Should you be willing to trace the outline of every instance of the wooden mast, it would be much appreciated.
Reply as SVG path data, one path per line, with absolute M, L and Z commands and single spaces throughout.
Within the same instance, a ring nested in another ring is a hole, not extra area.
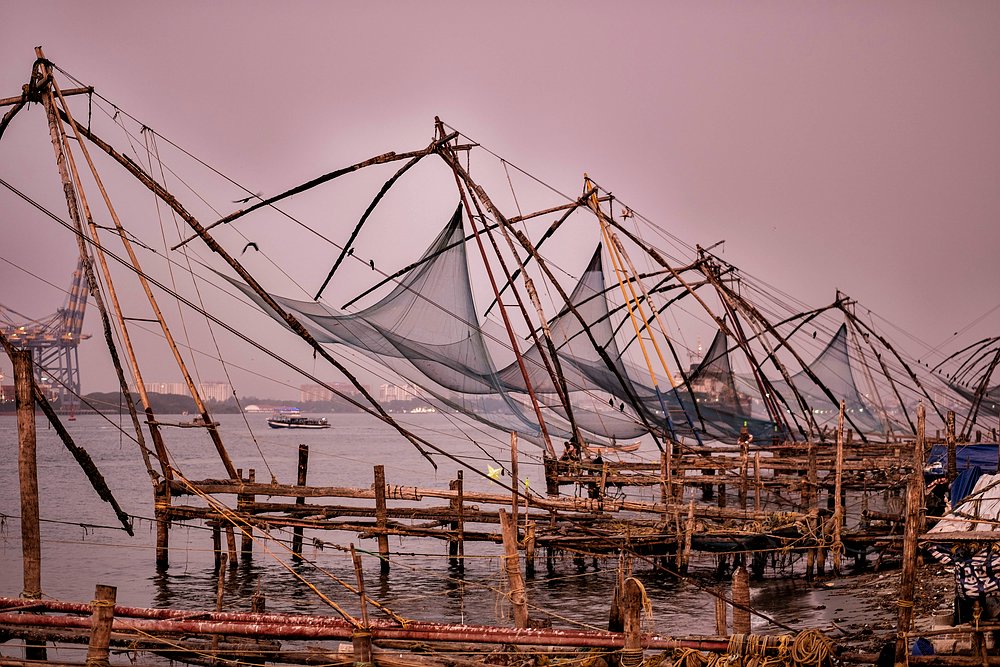
M 174 340 L 127 235 L 93 162 L 65 100 L 60 96 L 62 107 L 90 169 L 124 248 L 134 269 L 167 344 L 181 373 L 230 479 L 237 479 L 238 475 L 215 424 L 208 412 Z M 98 238 L 96 227 L 91 220 L 91 231 L 96 242 Z M 58 84 L 53 80 L 51 86 L 59 96 Z M 39 47 L 37 51 L 40 58 L 44 58 Z
M 155 451 L 165 482 L 159 490 L 144 447 L 141 429 L 135 422 L 138 441 L 154 486 L 154 498 L 157 536 L 156 561 L 159 566 L 165 566 L 168 562 L 168 522 L 165 511 L 170 501 L 170 482 L 173 478 L 165 447 L 144 387 L 138 365 L 104 255 L 99 245 L 95 242 L 98 257 L 118 324 L 138 393 L 143 404 Z M 87 256 L 83 238 L 84 234 L 74 181 L 79 182 L 79 177 L 60 126 L 52 86 L 52 77 L 40 46 L 35 51 L 40 61 L 39 79 L 46 82 L 42 94 L 42 100 L 45 105 L 52 143 L 70 217 L 78 233 L 77 237 L 82 256 Z M 87 266 L 92 294 L 99 299 L 100 293 L 88 261 Z M 80 192 L 80 201 L 85 211 L 92 234 L 95 226 L 85 199 Z M 131 396 L 120 368 L 116 366 L 123 392 L 131 405 Z M 72 167 L 75 179 L 71 179 L 67 163 Z M 112 340 L 107 331 L 105 336 Z

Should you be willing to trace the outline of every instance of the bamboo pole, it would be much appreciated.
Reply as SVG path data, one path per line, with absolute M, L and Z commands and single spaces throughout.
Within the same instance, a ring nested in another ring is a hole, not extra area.
M 103 585 L 97 585 L 95 589 L 95 598 L 92 604 L 93 610 L 91 635 L 86 658 L 86 667 L 109 667 L 109 645 L 114 615 L 114 610 L 116 599 L 116 587 Z
M 23 585 L 21 597 L 36 600 L 42 598 L 41 575 L 41 548 L 39 502 L 36 450 L 36 429 L 34 403 L 34 383 L 31 350 L 14 350 L 11 358 L 15 383 L 15 399 L 18 429 L 18 467 L 20 495 Z M 25 657 L 32 660 L 46 660 L 46 650 L 44 645 L 25 643 Z
M 309 450 L 308 445 L 300 444 L 298 450 L 297 481 L 297 486 L 306 486 Z M 293 527 L 292 552 L 292 559 L 295 561 L 302 561 L 301 555 L 303 538 L 303 531 L 302 527 Z M 298 496 L 295 500 L 296 505 L 305 505 L 305 496 Z
M 501 523 L 504 551 L 504 568 L 508 578 L 510 600 L 513 607 L 514 619 L 516 628 L 528 628 L 528 615 L 527 602 L 524 581 L 520 571 L 517 544 L 516 526 L 509 515 L 501 507 L 499 511 Z
M 924 500 L 923 465 L 925 430 L 925 406 L 920 402 L 917 411 L 917 432 L 912 455 L 912 470 L 907 490 L 906 507 L 907 514 L 904 529 L 904 540 L 898 606 L 896 653 L 896 663 L 902 663 L 905 659 L 907 651 L 906 638 L 912 626 L 917 557 L 918 537 L 923 531 L 922 520 Z
M 841 561 L 843 546 L 841 537 L 844 514 L 842 495 L 843 466 L 844 454 L 844 428 L 845 400 L 840 400 L 836 446 L 836 465 L 834 495 L 834 511 L 832 520 L 833 542 L 833 569 L 836 576 L 841 574 Z
M 387 526 L 385 473 L 383 465 L 375 465 L 374 470 L 374 488 L 376 508 L 376 522 L 380 531 L 377 538 L 380 561 L 380 570 L 382 574 L 387 574 L 390 570 L 388 536 L 385 531 Z

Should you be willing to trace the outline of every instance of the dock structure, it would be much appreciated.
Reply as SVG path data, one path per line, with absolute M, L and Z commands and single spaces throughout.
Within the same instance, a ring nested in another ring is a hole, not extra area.
M 898 554 L 902 564 L 895 660 L 902 661 L 913 624 L 915 565 L 920 543 L 943 539 L 926 534 L 925 456 L 933 443 L 948 447 L 947 482 L 957 476 L 955 415 L 948 415 L 945 437 L 927 437 L 924 401 L 944 421 L 945 413 L 902 355 L 852 311 L 854 303 L 839 293 L 833 305 L 774 322 L 744 296 L 734 267 L 700 246 L 688 266 L 676 266 L 630 226 L 631 211 L 615 216 L 616 199 L 587 176 L 579 199 L 508 219 L 471 175 L 465 153 L 477 146 L 437 118 L 429 146 L 404 153 L 391 152 L 333 171 L 205 225 L 138 163 L 74 120 L 66 96 L 93 93 L 89 88 L 60 90 L 54 68 L 40 48 L 21 96 L 0 101 L 11 108 L 0 121 L 0 134 L 20 109 L 38 102 L 45 112 L 69 221 L 81 254 L 74 298 L 93 297 L 152 490 L 157 567 L 169 565 L 171 525 L 199 521 L 210 528 L 220 585 L 225 565 L 253 559 L 255 539 L 288 528 L 288 560 L 301 563 L 319 534 L 350 533 L 375 542 L 381 573 L 389 573 L 395 557 L 388 538 L 437 540 L 450 562 L 460 568 L 470 542 L 492 544 L 503 561 L 517 628 L 453 628 L 433 624 L 369 622 L 361 561 L 353 551 L 361 620 L 343 611 L 344 621 L 226 614 L 221 584 L 214 613 L 120 608 L 111 587 L 98 589 L 90 620 L 80 607 L 43 599 L 36 527 L 25 524 L 25 601 L 0 600 L 0 637 L 23 637 L 40 661 L 40 642 L 89 640 L 88 665 L 107 664 L 109 647 L 135 638 L 122 628 L 197 635 L 179 654 L 194 664 L 228 664 L 225 654 L 256 664 L 273 659 L 298 664 L 330 664 L 330 655 L 291 655 L 266 643 L 283 639 L 351 639 L 355 665 L 391 663 L 374 642 L 428 641 L 615 649 L 611 663 L 628 667 L 644 663 L 643 651 L 660 649 L 725 652 L 731 662 L 772 657 L 791 665 L 827 665 L 833 654 L 825 638 L 801 633 L 803 659 L 794 658 L 793 638 L 753 638 L 749 615 L 749 580 L 768 572 L 843 575 L 845 554 L 863 569 L 870 554 Z M 437 401 L 510 437 L 510 484 L 498 483 L 496 493 L 470 490 L 460 469 L 444 489 L 400 485 L 376 464 L 370 486 L 310 486 L 308 448 L 302 447 L 288 483 L 257 481 L 257 470 L 236 468 L 154 294 L 167 294 L 242 341 L 304 375 L 393 430 L 434 464 L 431 452 L 473 468 L 400 424 L 367 390 L 332 349 L 338 344 L 366 352 L 381 348 L 387 369 L 403 356 L 429 386 L 449 388 Z M 532 629 L 521 570 L 532 573 L 540 550 L 552 569 L 556 553 L 572 554 L 574 561 L 626 555 L 682 578 L 702 553 L 733 563 L 732 633 L 725 608 L 718 608 L 718 637 L 677 639 L 643 635 L 640 620 L 644 592 L 623 563 L 613 603 L 623 632 L 592 634 Z M 369 204 L 313 302 L 272 295 L 211 233 L 214 228 L 359 169 L 407 160 Z M 229 283 L 307 344 L 316 358 L 349 380 L 358 396 L 344 394 L 153 278 L 142 268 L 138 237 L 125 230 L 92 159 L 91 147 L 122 167 L 194 232 L 171 250 L 198 239 L 238 277 Z M 382 196 L 417 160 L 439 157 L 455 179 L 460 204 L 421 259 L 380 282 L 400 284 L 384 299 L 358 313 L 335 315 L 316 303 Z M 136 320 L 156 325 L 196 405 L 196 420 L 173 425 L 154 414 L 128 329 Z M 37 517 L 37 493 L 31 491 L 34 462 L 32 403 L 40 405 L 89 475 L 92 470 L 33 383 L 30 363 L 0 328 L 0 341 L 18 363 L 23 517 Z M 538 248 L 576 210 L 598 220 L 601 242 L 571 291 L 562 285 Z M 661 312 L 686 295 L 719 327 L 708 355 L 686 372 Z M 474 306 L 464 245 L 471 240 L 480 253 L 504 330 L 513 362 L 503 369 L 491 357 Z M 163 432 L 171 425 L 204 429 L 226 476 L 206 479 L 172 458 Z M 649 438 L 661 452 L 655 459 L 585 456 L 585 431 L 604 443 L 625 432 Z M 826 310 L 846 319 L 811 363 L 789 340 Z M 542 445 L 545 495 L 519 485 L 518 433 Z M 120 262 L 138 281 L 149 317 L 125 314 L 116 294 L 109 263 Z M 883 394 L 876 396 L 882 416 L 874 418 L 851 374 L 851 355 L 863 362 L 863 372 L 881 371 Z M 548 216 L 553 222 L 535 244 L 514 224 Z M 649 376 L 629 372 L 624 351 L 635 342 Z M 547 316 L 528 268 L 556 295 Z M 738 389 L 728 352 L 739 352 L 749 371 Z M 969 629 L 981 651 L 974 665 L 999 663 L 985 654 L 986 631 Z M 577 443 L 559 459 L 551 442 L 557 432 Z M 442 340 L 423 340 L 421 332 L 444 322 Z M 257 646 L 225 646 L 227 636 L 257 639 Z M 423 665 L 466 667 L 470 661 L 451 657 Z M 818 423 L 817 414 L 839 412 L 836 428 Z M 496 400 L 500 417 L 480 408 L 482 395 Z M 610 258 L 615 285 L 606 288 L 603 254 Z M 91 203 L 102 202 L 108 219 L 97 225 Z M 947 538 L 992 543 L 991 536 L 958 534 Z M 434 271 L 428 293 L 416 294 L 415 285 Z M 872 437 L 884 427 L 909 434 L 905 437 Z M 105 244 L 113 236 L 124 254 L 115 256 Z M 91 200 L 82 187 L 85 180 L 100 193 Z M 70 318 L 79 332 L 82 304 Z M 687 653 L 688 665 L 711 663 Z M 111 498 L 126 531 L 132 526 Z M 906 399 L 899 378 L 912 382 Z M 527 299 L 514 287 L 519 276 Z
M 915 472 L 910 457 L 915 440 L 885 443 L 862 442 L 847 435 L 835 443 L 771 444 L 759 447 L 691 447 L 656 462 L 605 460 L 599 464 L 545 459 L 545 474 L 566 493 L 545 496 L 502 487 L 500 493 L 465 490 L 461 472 L 444 489 L 395 484 L 381 465 L 374 468 L 370 487 L 320 486 L 256 482 L 253 469 L 238 479 L 174 479 L 160 494 L 173 498 L 166 515 L 170 522 L 201 521 L 251 536 L 255 530 L 284 528 L 292 530 L 291 553 L 300 558 L 304 529 L 316 534 L 345 532 L 376 541 L 384 569 L 393 561 L 387 537 L 432 539 L 445 543 L 450 558 L 456 559 L 468 542 L 502 543 L 501 511 L 516 512 L 518 543 L 533 567 L 536 550 L 585 556 L 617 556 L 622 550 L 658 558 L 676 572 L 685 569 L 693 554 L 741 555 L 754 562 L 757 577 L 775 554 L 806 558 L 808 575 L 825 572 L 828 565 L 840 573 L 843 554 L 853 554 L 858 564 L 864 564 L 867 552 L 899 550 L 905 518 L 905 492 Z M 637 499 L 639 487 L 659 488 L 659 501 Z M 299 460 L 298 481 L 306 479 L 307 448 Z M 219 538 L 215 548 L 220 558 L 224 550 Z

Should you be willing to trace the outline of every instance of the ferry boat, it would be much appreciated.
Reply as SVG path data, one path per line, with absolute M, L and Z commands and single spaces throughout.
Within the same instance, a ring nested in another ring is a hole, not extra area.
M 326 418 L 315 418 L 302 416 L 297 409 L 290 409 L 277 412 L 267 419 L 268 426 L 276 429 L 285 428 L 318 429 L 329 428 L 330 424 Z

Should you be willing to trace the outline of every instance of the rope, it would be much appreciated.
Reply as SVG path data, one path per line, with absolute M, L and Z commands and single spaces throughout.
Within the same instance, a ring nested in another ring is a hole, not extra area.
M 644 663 L 643 648 L 631 649 L 622 648 L 620 658 L 620 663 L 622 667 L 639 667 Z
M 799 665 L 821 665 L 828 661 L 834 653 L 832 641 L 816 629 L 808 629 L 799 634 L 792 645 L 790 654 L 793 662 Z

